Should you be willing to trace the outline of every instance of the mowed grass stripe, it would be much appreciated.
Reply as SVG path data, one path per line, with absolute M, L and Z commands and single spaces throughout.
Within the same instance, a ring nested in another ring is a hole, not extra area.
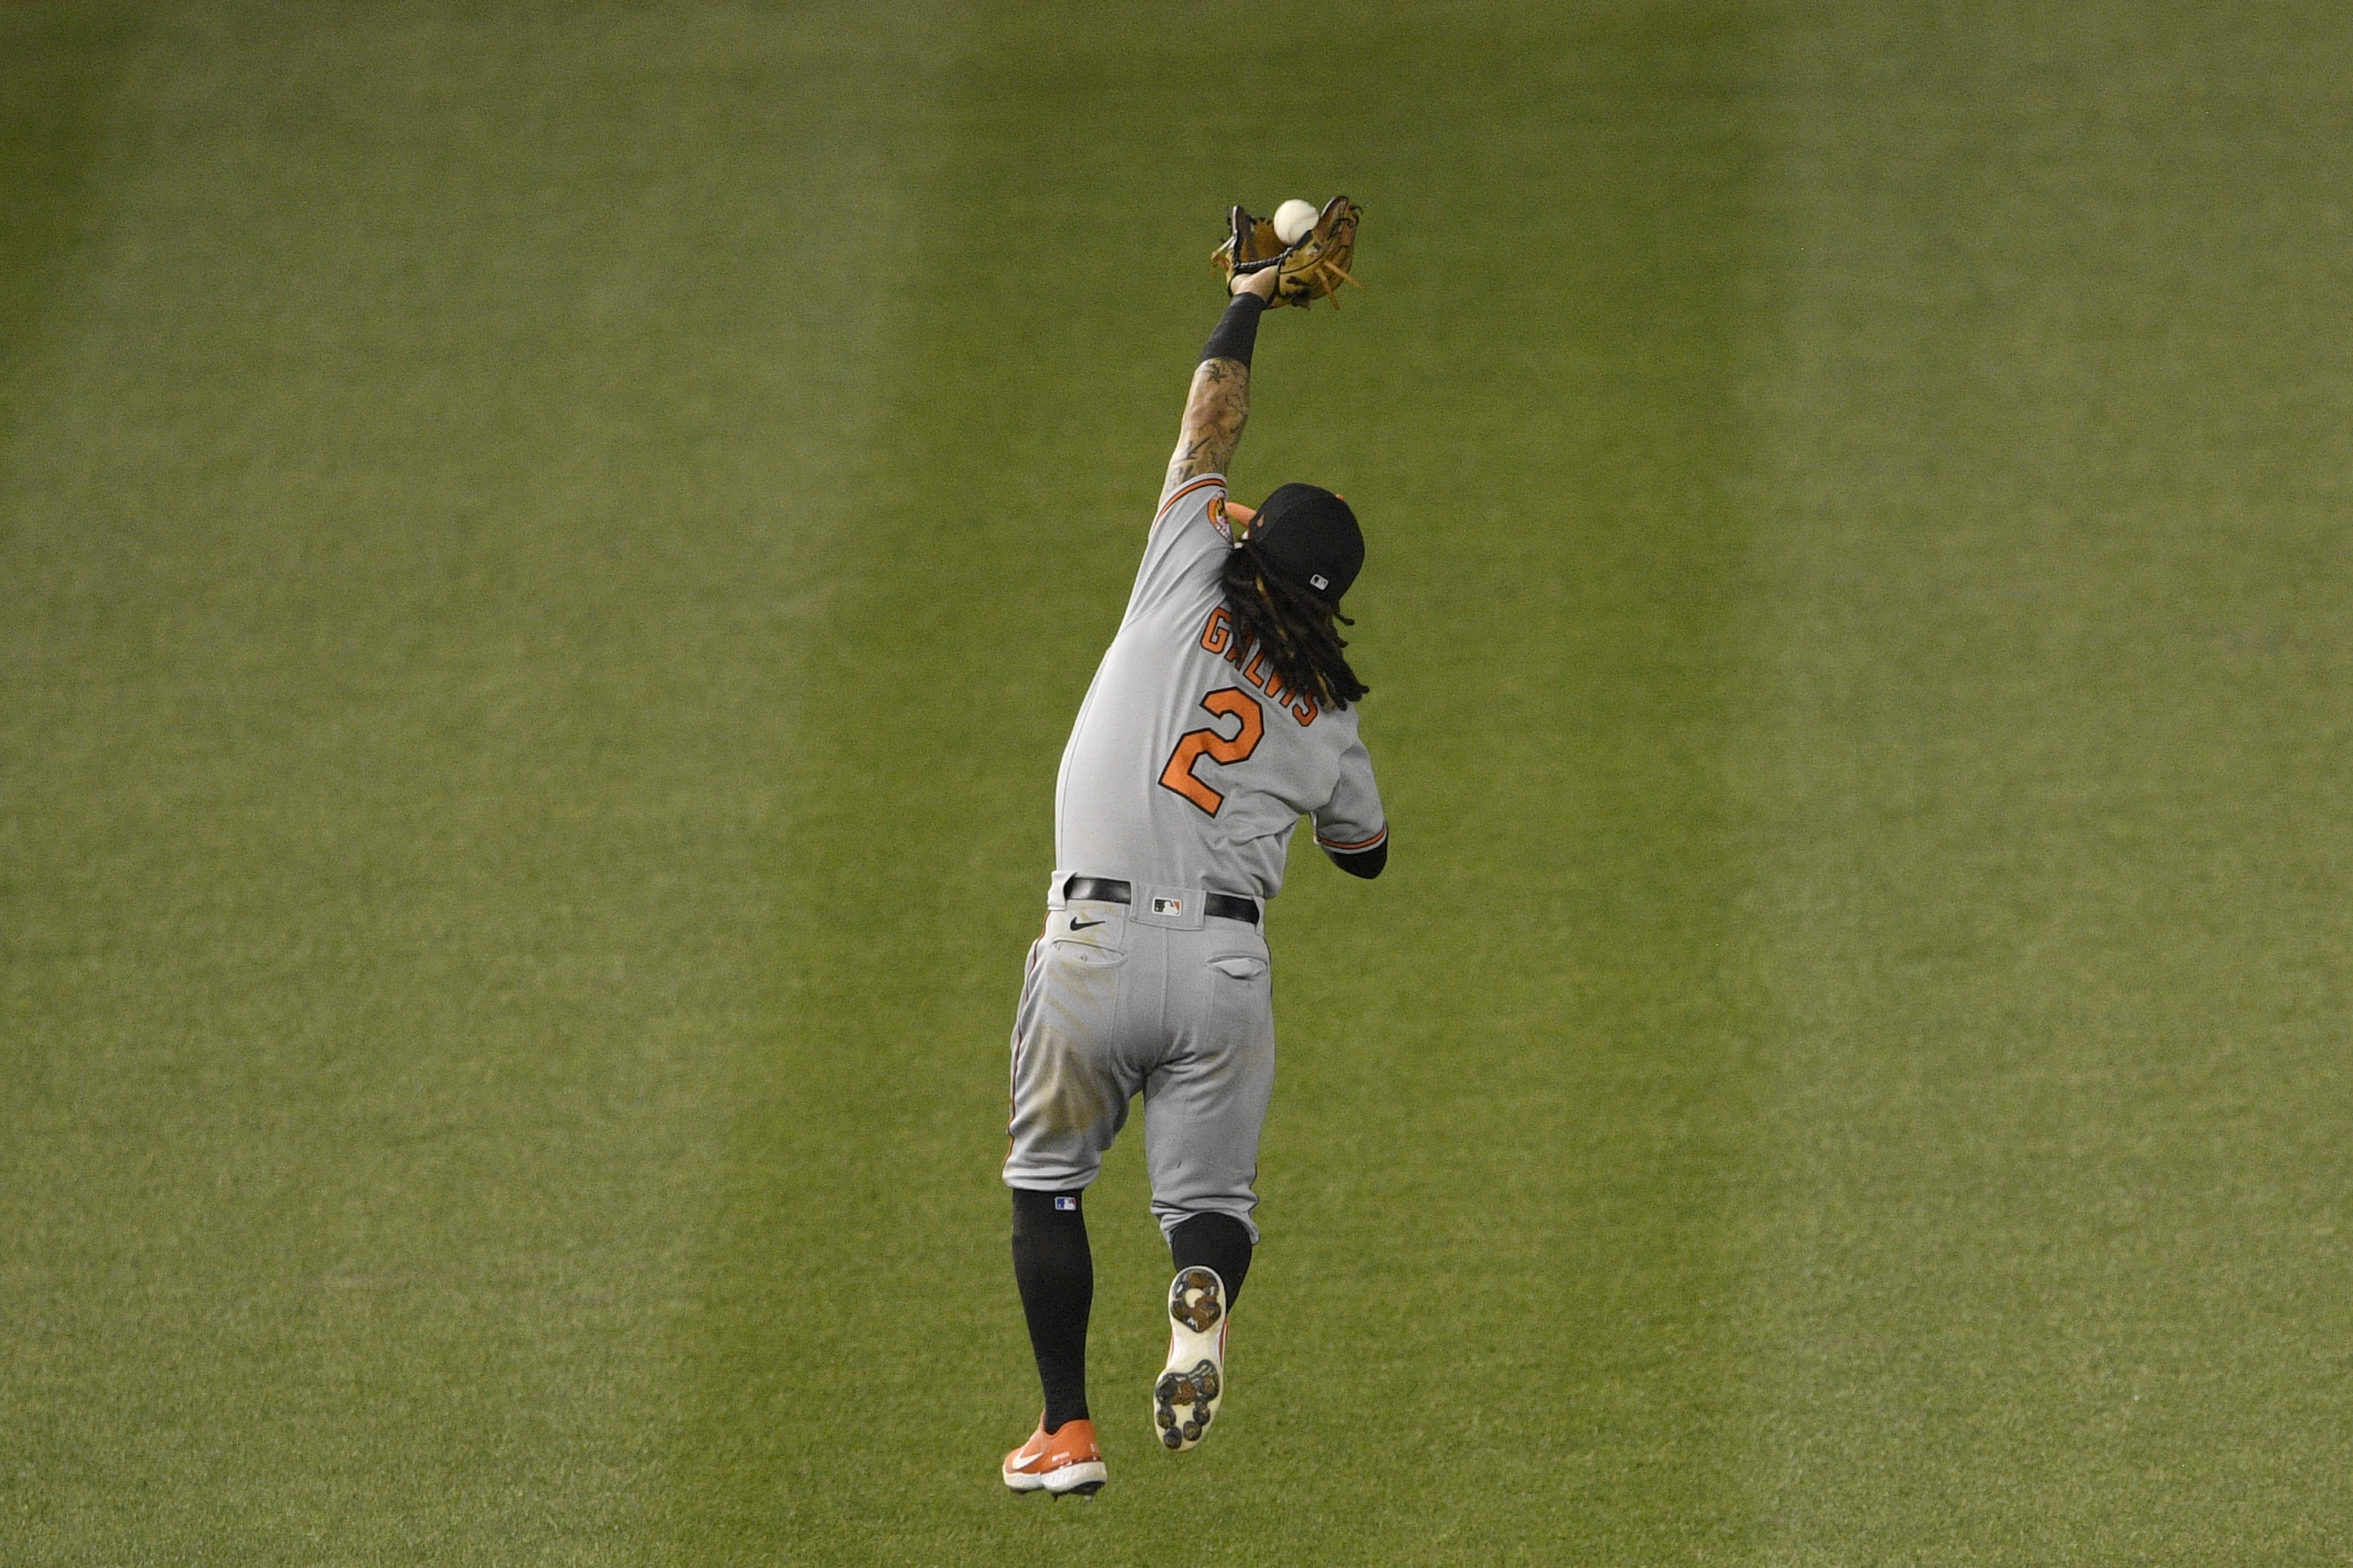
M 154 122 L 92 175 L 88 268 L 53 293 L 12 391 L 20 422 L 0 491 L 5 1094 L 0 1178 L 6 1534 L 30 1560 L 638 1560 L 675 1411 L 671 1328 L 690 1308 L 735 1056 L 764 1048 L 787 1000 L 772 874 L 790 841 L 797 657 L 818 584 L 803 552 L 838 518 L 888 280 L 894 173 L 837 112 L 871 79 L 841 17 L 789 25 L 726 6 L 522 15 L 424 6 L 197 8 L 160 16 L 132 72 Z
M 103 156 L 102 143 L 123 111 L 121 82 L 144 20 L 131 7 L 21 4 L 0 9 L 0 56 L 11 63 L 0 75 L 0 189 L 8 198 L 0 205 L 0 444 L 13 424 L 16 382 L 6 371 L 29 347 L 47 314 L 40 306 L 47 294 L 70 275 L 72 255 L 85 237 L 92 165 Z
M 802 1005 L 769 1076 L 742 1092 L 733 1216 L 693 1353 L 708 1369 L 679 1485 L 682 1555 L 740 1562 L 1166 1562 L 1180 1538 L 1244 1562 L 1544 1561 L 1729 1550 L 1743 1528 L 1722 1404 L 1726 1343 L 1730 1013 L 1716 967 L 1735 901 L 1717 776 L 1739 525 L 1724 505 L 1747 152 L 1730 68 L 1744 43 L 1736 17 L 1450 12 L 1435 53 L 1427 14 L 1365 18 L 1339 40 L 1298 8 L 1224 7 L 1181 28 L 990 9 L 963 24 L 947 160 L 918 238 L 927 286 L 896 329 L 887 451 L 833 552 L 803 742 L 823 760 L 799 808 L 828 852 L 793 861 L 788 899 Z M 1219 307 L 1205 256 L 1226 203 L 1345 189 L 1367 205 L 1361 300 L 1266 325 L 1238 488 L 1248 497 L 1302 474 L 1346 489 L 1373 532 L 1356 645 L 1376 689 L 1366 718 L 1399 827 L 1389 879 L 1347 885 L 1304 846 L 1272 921 L 1284 1058 L 1263 1169 L 1268 1234 L 1238 1325 L 1227 1436 L 1177 1462 L 1151 1448 L 1141 1393 L 1159 1362 L 1166 1257 L 1146 1211 L 1135 1127 L 1089 1200 L 1098 1272 L 1093 1384 L 1113 1485 L 1092 1506 L 1007 1498 L 993 1466 L 1036 1414 L 1037 1391 L 1007 1264 L 1002 1160 L 1006 1035 L 1050 857 L 1051 784 L 1062 738 L 1126 594 L 1195 353 Z M 1271 81 L 1349 80 L 1350 110 L 1327 146 L 1240 135 L 1214 82 L 1240 58 Z M 1462 235 L 1511 233 L 1541 264 L 1467 279 L 1454 257 Z M 1039 240 L 1083 230 L 1116 259 L 1073 265 Z
M 1763 1125 L 1755 1173 L 1757 1479 L 1772 1562 L 2332 1561 L 2347 1549 L 2346 1033 L 2353 854 L 2343 805 L 2352 730 L 2345 368 L 2348 52 L 2335 12 L 2180 5 L 1962 16 L 1926 7 L 1842 7 L 1795 18 L 1777 60 L 1765 228 L 1780 327 L 1759 340 L 1746 394 L 1759 418 L 1757 725 L 1733 772 L 1761 854 L 1746 946 L 1759 989 Z
M 764 13 L 717 5 L 528 15 L 420 6 L 159 12 L 115 65 L 93 34 L 79 89 L 90 184 L 44 149 L 37 312 L 10 341 L 0 514 L 0 1111 L 1 1508 L 24 1555 L 720 1562 L 1305 1561 L 1805 1561 L 2341 1555 L 2344 889 L 2343 404 L 2342 53 L 2321 16 L 2165 8 L 1978 23 L 1904 12 L 1400 10 L 1332 32 L 1305 10 Z M 1398 839 L 1389 879 L 1345 883 L 1307 851 L 1273 921 L 1285 1051 L 1225 1436 L 1182 1462 L 1149 1451 L 1142 1408 L 1163 1265 L 1132 1136 L 1098 1187 L 1098 1394 L 1115 1485 L 1093 1506 L 1022 1507 L 988 1468 L 1035 1412 L 997 1188 L 1005 1030 L 1047 863 L 1054 755 L 1124 594 L 1190 359 L 1216 306 L 1203 257 L 1223 204 L 1340 187 L 1368 205 L 1361 300 L 1269 323 L 1240 489 L 1330 477 L 1374 531 L 1356 639 Z M 1238 132 L 1233 62 L 1271 84 L 1351 84 L 1329 144 Z M 1509 237 L 1525 271 L 1466 264 L 1464 236 Z M 1082 231 L 1113 258 L 1057 264 Z

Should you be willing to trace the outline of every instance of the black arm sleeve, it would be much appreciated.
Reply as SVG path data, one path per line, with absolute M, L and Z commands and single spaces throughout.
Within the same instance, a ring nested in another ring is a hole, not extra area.
M 1200 357 L 1202 362 L 1220 358 L 1238 362 L 1246 367 L 1250 366 L 1260 319 L 1268 304 L 1252 293 L 1236 293 L 1208 341 Z
M 1353 876 L 1368 879 L 1378 877 L 1385 867 L 1388 845 L 1388 839 L 1385 837 L 1382 842 L 1368 849 L 1354 853 L 1345 853 L 1326 848 L 1325 852 L 1336 867 Z

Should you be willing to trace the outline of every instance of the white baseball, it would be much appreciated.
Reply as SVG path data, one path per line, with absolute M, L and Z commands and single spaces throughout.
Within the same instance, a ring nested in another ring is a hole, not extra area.
M 1294 198 L 1282 202 L 1273 214 L 1271 221 L 1278 238 L 1285 245 L 1293 244 L 1314 226 L 1320 215 L 1318 208 L 1305 200 Z

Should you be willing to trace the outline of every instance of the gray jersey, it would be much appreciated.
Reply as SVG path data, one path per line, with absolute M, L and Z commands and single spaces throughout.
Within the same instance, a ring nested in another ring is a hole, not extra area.
M 1071 874 L 1120 879 L 1142 885 L 1273 897 L 1281 888 L 1289 840 L 1301 815 L 1313 817 L 1319 844 L 1345 853 L 1371 849 L 1386 838 L 1386 819 L 1354 709 L 1323 710 L 1309 694 L 1286 691 L 1269 660 L 1243 643 L 1222 604 L 1219 566 L 1230 542 L 1224 514 L 1225 479 L 1214 475 L 1193 479 L 1164 495 L 1123 622 L 1088 690 L 1064 752 L 1058 783 L 1055 888 Z

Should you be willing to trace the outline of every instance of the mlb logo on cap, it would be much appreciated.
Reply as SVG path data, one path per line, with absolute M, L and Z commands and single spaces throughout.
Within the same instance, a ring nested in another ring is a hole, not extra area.
M 1261 561 L 1293 584 L 1330 603 L 1345 595 L 1360 570 L 1365 555 L 1364 539 L 1352 509 L 1334 492 L 1311 485 L 1293 483 L 1281 486 L 1267 498 L 1252 521 L 1248 540 Z

